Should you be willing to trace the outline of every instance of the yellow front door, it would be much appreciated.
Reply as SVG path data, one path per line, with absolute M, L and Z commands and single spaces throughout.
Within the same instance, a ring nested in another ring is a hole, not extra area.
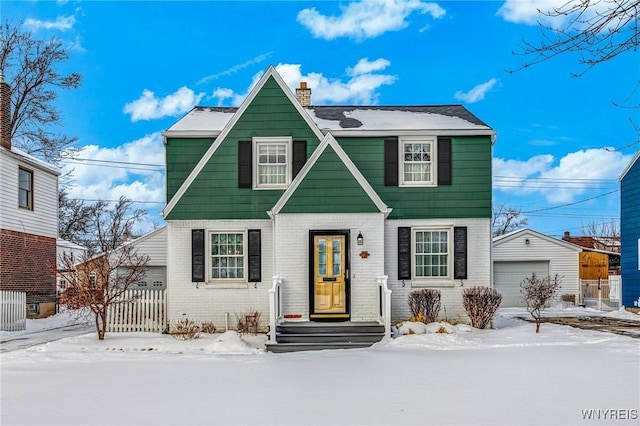
M 346 235 L 314 235 L 314 311 L 311 317 L 347 317 L 346 288 L 346 281 L 348 274 L 346 267 L 345 244 Z

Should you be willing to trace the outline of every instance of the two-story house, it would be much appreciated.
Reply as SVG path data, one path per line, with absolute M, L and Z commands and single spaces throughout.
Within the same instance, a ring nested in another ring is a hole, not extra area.
M 0 269 L 0 290 L 19 291 L 26 292 L 27 316 L 31 318 L 45 317 L 54 314 L 56 309 L 56 239 L 58 232 L 58 180 L 59 172 L 57 168 L 21 151 L 13 146 L 9 123 L 11 111 L 10 88 L 0 74 Z
M 621 217 L 620 221 L 621 237 L 621 265 L 622 287 L 622 304 L 628 308 L 640 308 L 640 150 L 635 155 L 619 177 L 621 192 Z
M 238 108 L 197 107 L 164 132 L 166 151 L 167 204 L 163 212 L 167 225 L 167 273 L 170 321 L 177 321 L 184 315 L 199 321 L 213 321 L 217 326 L 232 323 L 245 312 L 257 310 L 269 318 L 271 351 L 285 344 L 285 325 L 311 326 L 328 333 L 336 332 L 330 325 L 382 324 L 384 333 L 389 334 L 389 322 L 409 318 L 408 293 L 419 288 L 440 289 L 447 317 L 464 317 L 462 290 L 469 286 L 490 286 L 491 219 L 492 205 L 491 160 L 495 131 L 460 105 L 426 106 L 311 106 L 311 90 L 303 83 L 294 93 L 271 66 Z

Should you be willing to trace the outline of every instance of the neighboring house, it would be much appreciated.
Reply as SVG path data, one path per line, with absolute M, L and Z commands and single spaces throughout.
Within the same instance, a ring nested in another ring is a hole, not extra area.
M 320 322 L 386 323 L 409 318 L 408 295 L 413 290 L 432 288 L 440 290 L 447 317 L 464 317 L 461 291 L 470 286 L 490 287 L 491 217 L 492 190 L 491 161 L 495 131 L 460 105 L 383 107 L 379 106 L 310 106 L 310 90 L 302 83 L 295 96 L 273 67 L 269 68 L 239 108 L 197 107 L 164 132 L 167 164 L 167 205 L 163 212 L 167 221 L 169 321 L 177 321 L 183 317 L 223 324 L 229 317 L 256 310 L 269 319 L 271 349 L 284 341 L 275 331 L 290 322 L 309 324 Z
M 28 318 L 39 318 L 54 314 L 56 310 L 56 241 L 58 230 L 58 169 L 13 147 L 9 125 L 11 111 L 10 88 L 0 74 L 0 281 L 0 290 L 6 290 L 26 292 L 27 314 Z
M 620 275 L 620 237 L 604 237 L 582 236 L 571 236 L 569 231 L 565 231 L 563 235 L 562 240 L 575 244 L 584 248 L 584 252 L 581 256 L 586 259 L 581 260 L 581 265 L 586 265 L 591 268 L 595 263 L 602 264 L 597 258 L 605 259 L 605 263 L 608 270 L 599 277 L 604 278 L 608 275 Z M 584 279 L 594 279 L 589 276 L 580 276 Z M 595 279 L 599 278 L 596 274 Z M 593 255 L 588 253 L 594 253 Z M 590 275 L 588 272 L 586 275 Z
M 565 294 L 574 296 L 576 303 L 580 297 L 579 256 L 583 249 L 575 244 L 553 238 L 530 229 L 525 228 L 493 238 L 493 287 L 503 296 L 501 307 L 518 307 L 525 306 L 520 289 L 520 283 L 534 273 L 540 277 L 553 276 L 557 274 L 562 278 L 561 289 L 558 296 Z
M 59 238 L 58 237 L 57 242 L 56 259 L 57 257 L 57 294 L 59 295 L 65 291 L 67 287 L 67 281 L 64 275 L 72 271 L 68 269 L 68 263 L 75 264 L 81 261 L 85 258 L 87 252 L 87 248 L 66 240 Z M 66 258 L 71 261 L 67 263 Z
M 640 302 L 640 159 L 640 150 L 623 171 L 619 179 L 621 187 L 621 250 L 622 304 L 628 308 L 640 308 Z
M 593 236 L 572 236 L 569 231 L 565 231 L 562 238 L 565 241 L 590 249 L 594 249 L 608 252 L 619 253 L 620 251 L 620 238 L 615 236 L 601 236 L 597 237 Z
M 166 271 L 167 265 L 167 228 L 164 226 L 126 243 L 134 247 L 138 255 L 146 255 L 150 257 L 145 270 L 146 275 L 145 279 L 140 281 L 129 288 L 134 289 L 165 290 L 167 286 Z
M 165 290 L 167 287 L 166 282 L 167 242 L 167 227 L 162 227 L 142 236 L 123 243 L 120 247 L 131 247 L 133 253 L 139 256 L 148 256 L 148 261 L 145 268 L 145 278 L 135 283 L 130 284 L 129 289 L 134 290 Z M 78 265 L 78 270 L 82 270 L 88 273 L 88 278 L 90 282 L 95 281 L 93 285 L 98 287 L 102 286 L 102 281 L 107 274 L 101 272 L 101 268 L 112 268 L 118 266 L 117 274 L 121 268 L 126 268 L 126 265 L 117 265 L 113 264 L 107 265 L 104 261 L 104 254 L 98 254 L 88 259 L 83 259 Z M 118 247 L 112 253 L 113 259 L 117 259 L 117 255 Z

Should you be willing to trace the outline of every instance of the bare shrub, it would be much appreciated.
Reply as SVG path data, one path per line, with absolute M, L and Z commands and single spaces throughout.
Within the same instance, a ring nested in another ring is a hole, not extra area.
M 466 288 L 463 292 L 463 306 L 471 322 L 471 326 L 479 329 L 483 329 L 490 325 L 499 306 L 503 296 L 494 289 L 483 287 Z
M 544 277 L 540 277 L 533 272 L 530 277 L 525 278 L 520 284 L 524 302 L 526 303 L 527 309 L 535 321 L 536 325 L 536 333 L 538 333 L 541 325 L 541 312 L 553 299 L 561 288 L 561 278 L 557 273 L 553 278 L 549 276 Z
M 200 326 L 200 330 L 202 333 L 213 334 L 215 333 L 217 329 L 214 324 L 213 322 L 203 322 Z
M 200 328 L 197 323 L 191 320 L 186 316 L 184 316 L 183 319 L 171 325 L 169 333 L 171 336 L 179 340 L 192 340 L 196 339 L 200 337 Z
M 408 295 L 408 303 L 413 316 L 413 317 L 426 324 L 428 323 L 435 322 L 438 316 L 441 306 L 441 294 L 439 290 L 433 289 L 423 289 L 419 290 L 413 291 Z
M 236 314 L 237 322 L 237 331 L 240 333 L 246 333 L 257 334 L 260 327 L 260 320 L 261 314 L 258 310 L 250 309 L 241 314 Z

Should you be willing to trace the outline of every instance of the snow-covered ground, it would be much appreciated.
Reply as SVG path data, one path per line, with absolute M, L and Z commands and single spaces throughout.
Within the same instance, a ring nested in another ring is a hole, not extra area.
M 492 330 L 476 330 L 464 325 L 448 327 L 450 333 L 419 332 L 441 328 L 413 326 L 415 333 L 362 349 L 276 354 L 264 352 L 265 336 L 240 335 L 234 332 L 206 336 L 192 341 L 178 341 L 166 335 L 146 333 L 107 334 L 106 341 L 98 341 L 94 332 L 0 355 L 1 389 L 1 425 L 348 425 L 420 425 L 441 424 L 524 425 L 607 424 L 636 425 L 640 423 L 640 339 L 544 323 L 538 335 L 534 325 L 514 318 L 527 315 L 523 309 L 501 309 Z M 547 315 L 603 315 L 640 321 L 640 316 L 622 311 L 609 313 L 558 306 L 547 311 Z M 35 323 L 42 329 L 45 322 L 63 321 L 58 316 Z M 3 340 L 15 333 L 2 333 Z

